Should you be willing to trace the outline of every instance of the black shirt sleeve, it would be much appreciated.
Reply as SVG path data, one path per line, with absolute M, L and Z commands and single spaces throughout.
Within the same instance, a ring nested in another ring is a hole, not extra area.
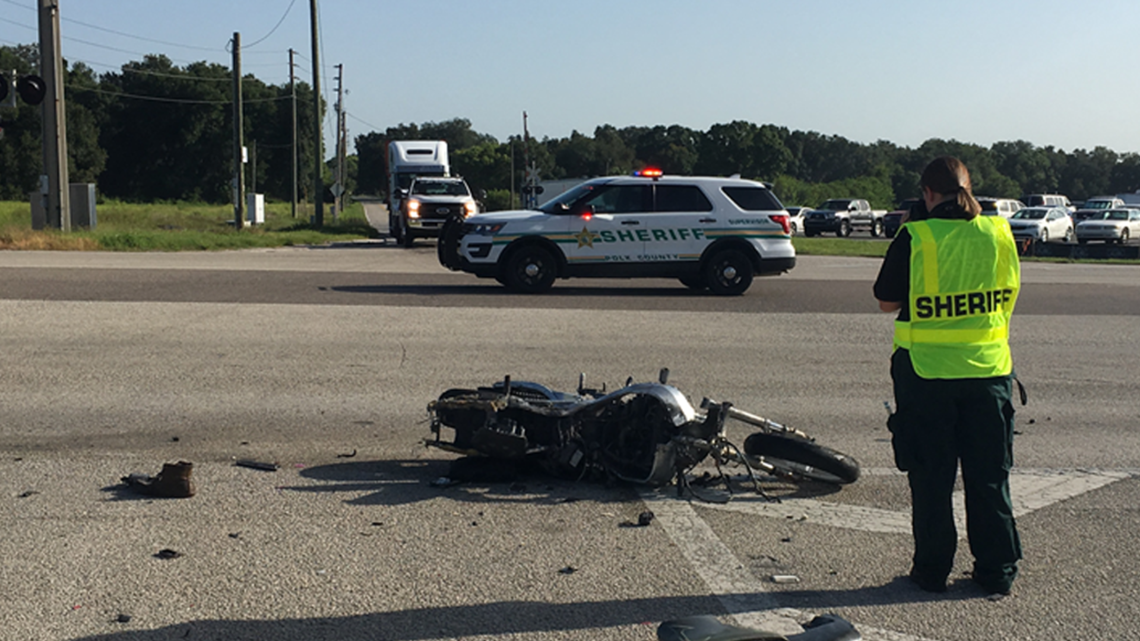
M 900 311 L 899 320 L 909 320 L 908 308 L 910 272 L 910 245 L 911 241 L 909 231 L 904 228 L 899 231 L 889 247 L 873 287 L 873 292 L 876 299 L 881 301 L 902 303 L 903 307 Z

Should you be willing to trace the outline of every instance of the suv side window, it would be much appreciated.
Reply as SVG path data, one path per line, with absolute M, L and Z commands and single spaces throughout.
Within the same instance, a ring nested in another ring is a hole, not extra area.
M 744 211 L 779 211 L 784 207 L 769 190 L 757 187 L 723 187 L 722 192 Z
M 613 214 L 618 213 L 633 213 L 650 211 L 650 191 L 648 185 L 608 185 L 597 190 L 585 199 L 576 203 L 577 207 L 592 206 L 595 213 Z
M 665 185 L 659 184 L 655 186 L 656 200 L 653 211 L 662 212 L 700 212 L 711 211 L 714 207 L 699 187 L 692 185 Z

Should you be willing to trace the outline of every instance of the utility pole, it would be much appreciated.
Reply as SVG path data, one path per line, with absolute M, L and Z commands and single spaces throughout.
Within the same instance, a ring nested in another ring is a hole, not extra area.
M 60 20 L 58 0 L 39 0 L 38 26 L 39 30 L 40 74 L 44 81 L 46 92 L 42 107 L 42 136 L 43 164 L 47 184 L 41 186 L 41 194 L 46 187 L 46 200 L 44 209 L 47 226 L 59 229 L 66 232 L 71 230 L 67 144 L 62 61 L 60 43 Z
M 523 114 L 524 132 L 524 168 L 525 176 L 523 190 L 523 209 L 535 209 L 537 205 L 536 184 L 537 186 L 537 168 L 530 158 L 529 145 L 529 136 L 527 124 L 527 114 L 524 110 Z
M 337 93 L 336 112 L 337 116 L 336 129 L 336 170 L 334 180 L 334 225 L 339 221 L 339 213 L 343 211 L 343 202 L 342 197 L 344 190 L 344 138 L 343 79 L 343 63 L 336 65 L 338 71 L 337 78 Z
M 291 105 L 292 113 L 291 176 L 291 187 L 292 191 L 291 208 L 291 217 L 295 219 L 297 214 L 297 180 L 298 172 L 297 161 L 298 157 L 297 140 L 297 122 L 296 99 L 294 67 L 294 52 L 290 47 L 289 52 L 289 62 Z
M 242 100 L 240 42 L 240 32 L 233 32 L 233 61 L 232 65 L 233 81 L 233 111 L 234 133 L 234 176 L 233 180 L 234 204 L 234 224 L 236 229 L 242 229 L 244 224 L 244 200 L 243 135 Z
M 314 111 L 314 145 L 314 215 L 311 223 L 318 228 L 323 227 L 323 196 L 322 159 L 323 150 L 322 137 L 322 121 L 320 91 L 320 68 L 317 0 L 310 0 L 312 63 Z

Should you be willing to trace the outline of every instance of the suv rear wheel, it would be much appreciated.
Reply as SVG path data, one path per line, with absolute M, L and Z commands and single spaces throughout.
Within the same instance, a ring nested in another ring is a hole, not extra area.
M 851 231 L 850 222 L 845 219 L 840 221 L 839 220 L 838 228 L 836 233 L 837 237 L 841 237 L 841 238 L 850 236 Z
M 714 254 L 705 265 L 704 270 L 705 280 L 710 291 L 715 294 L 725 296 L 735 296 L 743 294 L 750 286 L 753 279 L 753 270 L 751 262 L 743 252 L 733 249 L 726 249 Z

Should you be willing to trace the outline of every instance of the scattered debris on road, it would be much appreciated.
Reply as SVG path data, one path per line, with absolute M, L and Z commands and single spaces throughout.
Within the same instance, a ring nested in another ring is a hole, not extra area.
M 628 521 L 623 522 L 618 526 L 627 528 L 640 527 L 645 527 L 649 526 L 655 517 L 655 514 L 651 511 L 644 511 L 640 513 L 636 522 Z
M 277 471 L 281 466 L 275 462 L 265 462 L 248 459 L 239 459 L 235 461 L 235 465 L 237 466 L 266 471 Z

